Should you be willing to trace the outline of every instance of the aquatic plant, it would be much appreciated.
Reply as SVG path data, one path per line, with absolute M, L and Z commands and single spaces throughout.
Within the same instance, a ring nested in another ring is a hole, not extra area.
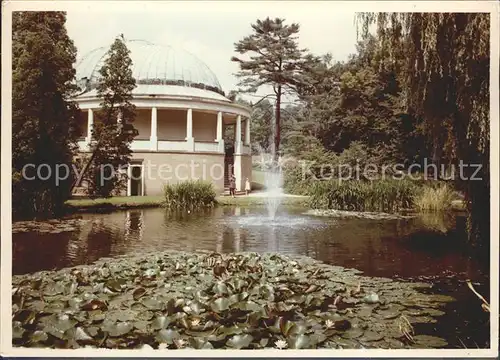
M 114 259 L 103 259 L 93 265 L 15 276 L 12 280 L 12 340 L 14 346 L 62 348 L 94 347 L 99 348 L 177 349 L 184 348 L 204 349 L 219 348 L 246 349 L 277 348 L 345 348 L 376 347 L 381 348 L 438 347 L 447 346 L 443 339 L 423 334 L 412 334 L 411 342 L 402 334 L 399 324 L 403 315 L 412 323 L 436 322 L 435 317 L 444 314 L 439 309 L 444 303 L 455 299 L 441 295 L 424 294 L 417 291 L 418 287 L 430 287 L 426 284 L 400 283 L 389 279 L 361 277 L 357 271 L 328 265 L 307 257 L 291 257 L 275 254 L 242 253 L 238 254 L 169 252 Z
M 199 180 L 193 181 L 190 180 L 173 184 L 166 184 L 164 188 L 165 206 L 170 209 L 188 209 L 190 210 L 200 208 L 213 207 L 216 203 L 216 192 L 211 182 Z
M 415 204 L 415 208 L 421 211 L 442 211 L 447 210 L 451 208 L 452 202 L 456 197 L 455 192 L 451 187 L 446 184 L 442 184 L 435 187 L 429 186 L 424 186 L 416 197 L 414 202 Z
M 332 209 L 352 211 L 363 211 L 396 212 L 402 210 L 413 208 L 413 201 L 418 187 L 410 181 L 398 180 L 356 181 L 357 180 L 341 181 L 333 180 L 331 181 L 318 181 L 314 184 L 309 204 L 313 209 Z

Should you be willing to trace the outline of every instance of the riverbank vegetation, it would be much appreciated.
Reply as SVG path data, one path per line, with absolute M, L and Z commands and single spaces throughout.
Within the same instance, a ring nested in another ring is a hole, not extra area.
M 443 184 L 435 187 L 429 186 L 424 186 L 421 190 L 419 195 L 415 197 L 415 201 L 414 202 L 415 208 L 421 211 L 443 211 L 447 210 L 452 209 L 453 200 L 457 200 L 456 192 L 447 184 Z
M 386 181 L 373 182 L 361 181 L 347 181 L 341 182 L 335 181 L 317 182 L 312 190 L 309 205 L 313 208 L 321 208 L 341 210 L 379 212 L 393 213 L 399 211 L 412 209 L 417 190 L 416 186 L 412 183 L 407 181 Z
M 320 165 L 328 166 L 342 164 L 353 169 L 358 165 L 362 172 L 366 165 L 373 166 L 380 170 L 384 166 L 401 165 L 400 170 L 411 174 L 411 165 L 418 165 L 423 172 L 427 164 L 431 166 L 426 180 L 447 180 L 450 187 L 465 195 L 463 201 L 467 210 L 469 239 L 472 244 L 489 244 L 489 94 L 489 14 L 454 14 L 372 13 L 357 15 L 360 39 L 354 54 L 345 62 L 334 61 L 331 54 L 303 55 L 301 69 L 293 74 L 277 69 L 276 79 L 284 78 L 283 83 L 294 80 L 290 89 L 300 101 L 283 107 L 276 113 L 280 105 L 267 100 L 280 97 L 271 93 L 263 100 L 256 103 L 252 115 L 252 138 L 257 142 L 253 148 L 256 153 L 272 145 L 274 140 L 267 135 L 273 128 L 272 124 L 279 123 L 279 152 L 285 156 L 313 164 L 311 171 L 324 178 L 337 177 L 335 170 L 320 175 Z M 443 189 L 438 192 L 429 188 L 418 202 L 417 208 L 429 210 L 449 206 L 448 191 Z M 285 186 L 289 192 L 306 195 L 313 180 L 302 177 L 303 167 L 299 164 L 294 170 L 297 174 L 286 179 Z M 460 163 L 466 165 L 459 177 L 457 168 Z M 456 167 L 455 176 L 450 176 L 452 167 Z

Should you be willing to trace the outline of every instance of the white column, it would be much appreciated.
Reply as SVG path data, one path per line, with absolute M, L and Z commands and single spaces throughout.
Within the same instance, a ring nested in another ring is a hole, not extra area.
M 218 142 L 218 151 L 222 153 L 226 152 L 225 151 L 224 141 L 223 136 L 223 123 L 222 112 L 218 112 L 217 117 L 217 132 L 215 141 Z
M 241 115 L 238 115 L 236 121 L 236 131 L 235 138 L 236 136 L 235 147 L 236 148 L 235 150 L 236 154 L 241 154 L 241 130 Z
M 242 165 L 242 156 L 239 154 L 234 154 L 234 165 L 233 169 L 236 180 L 236 190 L 241 192 L 244 188 L 243 182 Z
M 153 106 L 151 113 L 151 131 L 150 142 L 151 150 L 156 151 L 158 150 L 157 126 L 157 108 Z
M 217 130 L 216 137 L 215 141 L 219 141 L 222 140 L 222 112 L 218 112 L 217 117 Z
M 246 118 L 245 123 L 245 145 L 250 145 L 250 118 Z
M 193 152 L 194 150 L 194 141 L 192 131 L 193 130 L 192 109 L 188 109 L 187 112 L 187 126 L 186 131 L 187 135 L 186 136 L 187 146 L 187 150 Z
M 88 121 L 87 129 L 87 133 L 86 142 L 89 143 L 91 142 L 92 136 L 92 131 L 94 122 L 93 115 L 93 111 L 94 110 L 90 109 L 88 111 L 88 116 L 87 123 Z
M 141 196 L 145 196 L 145 180 L 144 167 L 144 163 L 142 163 L 141 166 Z
M 127 168 L 127 196 L 131 196 L 131 177 L 132 171 L 130 163 Z

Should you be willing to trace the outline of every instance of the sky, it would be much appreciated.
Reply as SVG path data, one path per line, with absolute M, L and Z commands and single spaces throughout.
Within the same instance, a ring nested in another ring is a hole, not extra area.
M 296 23 L 300 24 L 299 45 L 317 55 L 331 53 L 334 60 L 345 61 L 354 50 L 357 37 L 354 19 L 356 13 L 338 7 L 332 2 L 280 2 L 228 2 L 223 4 L 185 1 L 183 2 L 156 4 L 147 3 L 142 7 L 129 8 L 122 6 L 125 2 L 116 2 L 113 7 L 100 8 L 97 2 L 87 2 L 89 6 L 67 11 L 67 31 L 77 47 L 79 57 L 98 47 L 109 46 L 116 36 L 123 33 L 126 39 L 139 39 L 183 49 L 190 52 L 203 60 L 216 75 L 225 93 L 237 88 L 238 80 L 234 74 L 238 69 L 238 65 L 229 59 L 236 54 L 234 50 L 234 43 L 252 33 L 251 24 L 268 16 L 284 18 L 289 23 Z

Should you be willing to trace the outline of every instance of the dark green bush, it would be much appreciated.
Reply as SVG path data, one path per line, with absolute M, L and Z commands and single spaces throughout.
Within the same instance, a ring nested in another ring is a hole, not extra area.
M 173 184 L 168 184 L 164 186 L 165 206 L 170 209 L 187 209 L 192 210 L 192 209 L 212 207 L 216 205 L 216 192 L 211 182 L 198 180 L 194 181 L 190 180 Z

